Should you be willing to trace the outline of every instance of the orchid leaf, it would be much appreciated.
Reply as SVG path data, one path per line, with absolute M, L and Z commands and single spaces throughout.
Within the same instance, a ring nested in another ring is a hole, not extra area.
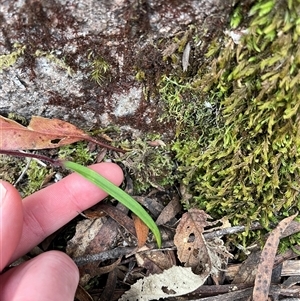
M 161 235 L 159 230 L 157 226 L 151 217 L 141 205 L 129 195 L 117 186 L 96 172 L 87 167 L 81 165 L 73 162 L 67 161 L 62 161 L 62 165 L 67 168 L 71 170 L 76 172 L 103 190 L 114 198 L 121 203 L 130 210 L 142 220 L 149 228 L 153 233 L 156 239 L 158 247 L 161 247 Z

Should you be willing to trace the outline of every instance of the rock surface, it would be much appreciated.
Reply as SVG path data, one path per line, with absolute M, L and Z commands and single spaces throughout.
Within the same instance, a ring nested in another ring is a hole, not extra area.
M 199 30 L 206 29 L 206 37 L 211 35 L 225 26 L 235 1 L 211 0 L 164 1 L 146 0 L 72 0 L 68 1 L 64 0 L 49 1 L 45 0 L 26 0 L 10 1 L 0 0 L 0 7 L 0 79 L 0 113 L 14 112 L 29 118 L 33 115 L 59 118 L 73 123 L 84 128 L 104 126 L 114 124 L 142 131 L 154 130 L 161 133 L 165 130 L 156 120 L 163 109 L 158 94 L 153 92 L 161 75 L 170 72 L 170 62 L 162 60 L 162 53 L 168 45 L 168 40 L 173 39 L 176 34 L 187 31 L 191 24 Z M 136 76 L 140 70 L 143 75 L 142 79 L 137 81 Z M 9 57 L 13 62 L 7 62 Z

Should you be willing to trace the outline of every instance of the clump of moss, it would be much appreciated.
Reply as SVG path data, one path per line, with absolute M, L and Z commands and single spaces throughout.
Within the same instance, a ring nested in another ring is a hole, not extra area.
M 12 66 L 16 63 L 18 59 L 24 56 L 27 47 L 25 45 L 21 45 L 17 43 L 13 44 L 14 51 L 11 52 L 7 54 L 0 55 L 0 71 L 4 69 L 8 68 Z M 57 57 L 53 52 L 49 52 L 38 49 L 34 52 L 34 57 L 44 57 L 55 64 L 60 68 L 64 70 L 66 70 L 67 74 L 71 76 L 73 73 L 73 71 L 70 66 L 68 66 L 64 60 Z
M 99 56 L 95 56 L 93 52 L 90 52 L 88 56 L 88 59 L 91 60 L 90 64 L 91 70 L 90 75 L 91 79 L 97 83 L 99 85 L 101 85 L 107 77 L 111 67 L 110 65 L 103 57 Z
M 22 197 L 25 197 L 41 189 L 43 185 L 47 182 L 47 179 L 51 178 L 53 174 L 53 169 L 42 165 L 34 160 L 27 159 L 4 155 L 0 155 L 0 179 L 6 181 L 17 187 L 20 192 Z
M 247 30 L 238 32 L 241 36 L 239 41 L 235 44 L 230 36 L 225 36 L 223 41 L 215 40 L 207 52 L 206 60 L 193 78 L 185 79 L 174 77 L 163 78 L 160 84 L 160 91 L 169 108 L 168 115 L 177 120 L 176 140 L 173 146 L 179 165 L 178 169 L 181 173 L 183 182 L 193 196 L 190 204 L 201 208 L 216 217 L 227 216 L 234 225 L 245 224 L 258 220 L 267 228 L 273 222 L 300 210 L 299 185 L 300 141 L 300 85 L 300 48 L 299 44 L 300 26 L 299 18 L 300 6 L 299 1 L 287 0 L 269 1 L 257 1 L 250 11 Z
M 25 175 L 26 179 L 26 184 L 21 187 L 23 197 L 27 196 L 41 189 L 42 187 L 46 182 L 47 178 L 51 175 L 53 171 L 52 169 L 47 167 L 48 166 L 43 166 L 35 160 L 31 160 L 31 161 Z
M 167 146 L 159 146 L 155 147 L 151 146 L 147 143 L 148 138 L 145 138 L 146 142 L 139 138 L 130 142 L 128 141 L 123 141 L 122 147 L 129 150 L 120 156 L 116 161 L 122 163 L 129 172 L 133 180 L 134 185 L 133 189 L 135 194 L 144 192 L 151 187 L 155 187 L 159 189 L 163 189 L 169 185 L 173 185 L 175 180 L 174 169 L 175 168 L 171 153 Z M 158 138 L 151 137 L 151 141 L 158 139 Z
M 6 54 L 0 55 L 0 71 L 9 67 L 15 64 L 19 57 L 20 57 L 24 54 L 26 47 L 26 46 L 15 43 L 13 46 L 14 49 L 15 50 L 8 54 Z
M 87 142 L 83 141 L 81 141 L 74 144 L 68 145 L 63 146 L 59 148 L 58 153 L 59 158 L 75 162 L 82 165 L 87 165 L 91 164 L 95 161 L 96 153 L 97 152 L 91 152 L 87 146 Z
M 38 49 L 38 50 L 35 51 L 35 56 L 38 57 L 44 57 L 51 62 L 52 62 L 57 66 L 62 69 L 66 71 L 69 76 L 70 76 L 74 73 L 71 67 L 67 64 L 63 58 L 61 59 L 59 58 L 52 52 L 43 51 Z
M 10 156 L 4 155 L 0 155 L 0 179 L 8 182 L 12 184 L 14 184 L 16 180 L 17 180 L 26 164 L 24 159 L 17 158 Z

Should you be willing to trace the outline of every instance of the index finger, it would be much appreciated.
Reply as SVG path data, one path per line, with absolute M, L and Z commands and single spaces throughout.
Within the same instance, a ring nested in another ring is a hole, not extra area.
M 92 206 L 107 196 L 107 193 L 77 174 L 71 174 L 57 183 L 47 187 L 29 196 L 23 200 L 23 222 L 23 230 L 20 242 L 12 258 L 12 261 L 18 258 L 26 253 L 48 236 L 60 228 L 84 210 Z M 123 173 L 121 169 L 118 165 L 111 163 L 102 163 L 91 166 L 92 169 L 98 172 L 116 185 L 120 185 L 123 179 Z

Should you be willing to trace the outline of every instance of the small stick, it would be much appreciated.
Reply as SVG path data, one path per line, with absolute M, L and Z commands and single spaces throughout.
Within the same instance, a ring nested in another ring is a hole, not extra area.
M 27 163 L 22 172 L 16 181 L 15 181 L 14 186 L 15 188 L 17 184 L 21 181 L 25 174 L 28 169 L 31 162 L 32 157 L 31 159 L 30 157 L 27 161 Z
M 112 146 L 103 142 L 101 142 L 91 137 L 87 137 L 89 138 L 85 138 L 86 140 L 94 143 L 102 147 L 115 151 L 123 153 L 126 153 L 127 151 L 123 149 Z
M 52 159 L 49 157 L 42 155 L 38 154 L 34 154 L 30 153 L 22 152 L 15 150 L 6 150 L 0 149 L 0 154 L 10 155 L 12 156 L 25 157 L 32 158 L 48 162 L 54 166 L 62 166 L 62 165 L 61 161 L 56 159 Z

